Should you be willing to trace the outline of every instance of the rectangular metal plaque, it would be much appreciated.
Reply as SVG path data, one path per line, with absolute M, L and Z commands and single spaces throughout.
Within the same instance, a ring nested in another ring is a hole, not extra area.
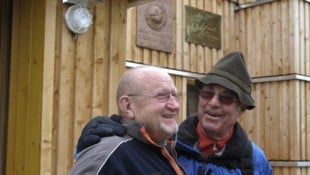
M 171 53 L 173 50 L 173 41 L 174 37 L 173 33 L 174 15 L 174 0 L 155 0 L 150 2 L 144 3 L 137 7 L 137 29 L 136 42 L 137 46 L 148 48 L 165 52 Z
M 185 41 L 190 43 L 199 44 L 203 46 L 207 46 L 218 49 L 221 49 L 221 17 L 220 15 L 209 12 L 202 10 L 189 6 L 185 6 Z

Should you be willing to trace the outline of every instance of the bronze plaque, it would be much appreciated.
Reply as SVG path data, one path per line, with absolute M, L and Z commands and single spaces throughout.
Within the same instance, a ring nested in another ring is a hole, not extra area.
M 198 44 L 205 46 L 207 46 L 218 49 L 221 49 L 221 17 L 220 15 L 209 12 L 192 7 L 188 6 L 185 6 L 185 14 L 186 12 L 185 21 L 185 41 L 188 42 Z
M 173 30 L 174 0 L 155 0 L 150 2 L 142 4 L 137 7 L 137 29 L 136 42 L 137 46 L 144 47 L 165 52 L 171 53 L 173 49 Z

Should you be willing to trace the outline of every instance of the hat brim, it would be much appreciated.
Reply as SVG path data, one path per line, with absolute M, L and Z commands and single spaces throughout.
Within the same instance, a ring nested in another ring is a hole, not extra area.
M 255 104 L 254 100 L 249 94 L 244 91 L 238 86 L 234 83 L 228 79 L 214 74 L 207 74 L 205 77 L 198 79 L 195 80 L 195 84 L 200 90 L 204 85 L 213 84 L 217 84 L 231 90 L 237 94 L 240 102 L 241 103 L 247 106 L 246 108 L 249 110 L 255 108 Z

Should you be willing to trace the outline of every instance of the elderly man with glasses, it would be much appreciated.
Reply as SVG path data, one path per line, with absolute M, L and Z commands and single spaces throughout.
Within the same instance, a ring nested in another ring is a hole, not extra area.
M 121 137 L 117 136 L 105 137 L 98 143 L 84 150 L 77 156 L 76 161 L 70 173 L 73 175 L 103 174 L 112 175 L 132 175 L 145 174 L 150 175 L 154 174 L 179 175 L 184 175 L 183 171 L 178 165 L 176 161 L 174 140 L 172 137 L 177 132 L 178 128 L 177 118 L 179 113 L 179 97 L 174 83 L 170 75 L 166 72 L 159 68 L 146 66 L 130 69 L 123 74 L 119 82 L 117 92 L 117 103 L 119 114 L 112 116 L 121 118 L 127 133 Z
M 177 154 L 177 161 L 187 175 L 223 175 L 227 174 L 232 175 L 272 175 L 272 168 L 265 155 L 264 151 L 253 142 L 249 140 L 244 130 L 238 122 L 237 119 L 243 115 L 246 110 L 252 110 L 255 106 L 254 101 L 251 95 L 252 87 L 251 79 L 246 67 L 242 53 L 238 52 L 233 52 L 223 57 L 203 78 L 195 80 L 195 84 L 199 91 L 199 95 L 198 112 L 188 117 L 180 126 L 177 134 L 178 138 L 176 146 Z M 86 141 L 91 135 L 83 133 L 77 146 L 82 148 L 96 142 L 96 140 Z M 95 127 L 90 129 L 100 131 L 100 125 L 104 123 L 98 120 L 89 122 L 99 124 Z M 110 127 L 115 133 L 118 127 L 122 128 L 119 124 L 113 125 L 114 128 Z

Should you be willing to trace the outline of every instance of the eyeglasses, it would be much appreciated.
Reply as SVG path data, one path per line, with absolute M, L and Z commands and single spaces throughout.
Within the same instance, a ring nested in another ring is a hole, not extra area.
M 218 98 L 221 103 L 222 104 L 226 105 L 230 105 L 234 102 L 238 100 L 236 96 L 232 93 L 230 92 L 226 92 L 228 93 L 218 94 Z M 199 91 L 199 93 L 200 97 L 206 100 L 210 101 L 216 94 L 216 93 L 211 90 L 207 90 L 203 89 Z
M 153 95 L 136 94 L 128 94 L 128 96 L 143 96 L 145 97 L 157 99 L 160 102 L 165 102 L 169 101 L 170 97 L 172 96 L 174 100 L 177 100 L 175 101 L 179 102 L 181 98 L 181 94 L 177 93 L 166 92 L 163 92 L 159 93 L 155 95 L 151 96 Z

